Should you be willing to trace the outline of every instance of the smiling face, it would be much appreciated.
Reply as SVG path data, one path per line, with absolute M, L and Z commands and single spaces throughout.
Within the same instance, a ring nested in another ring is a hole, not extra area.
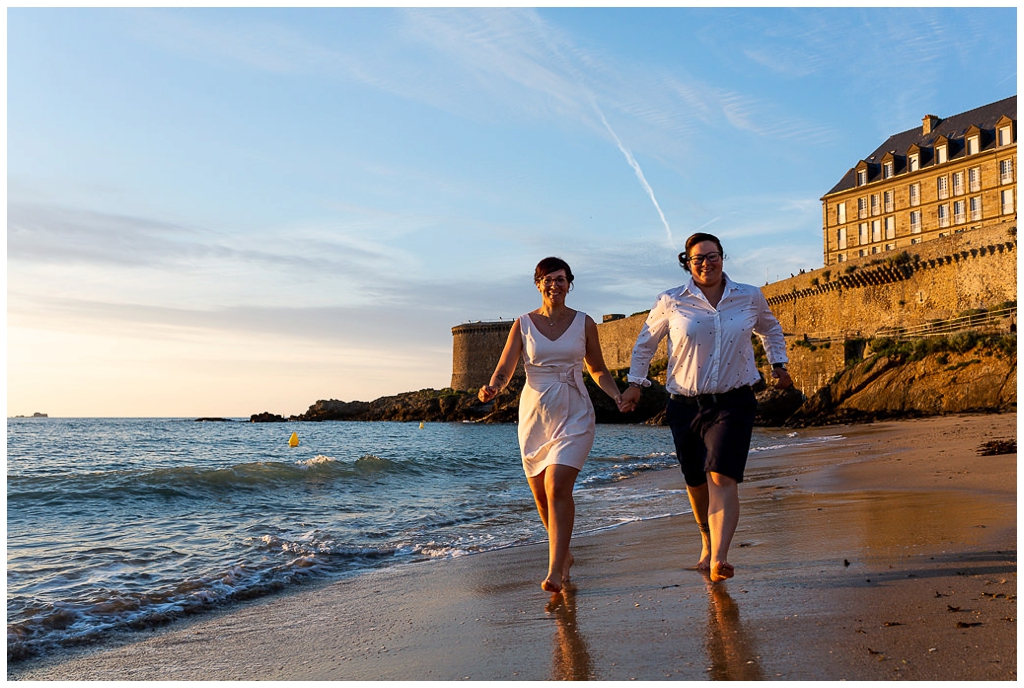
M 537 279 L 536 284 L 539 291 L 544 301 L 553 305 L 559 305 L 564 303 L 565 296 L 569 288 L 569 281 L 563 268 L 549 273 Z
M 703 288 L 715 286 L 722 280 L 722 252 L 714 241 L 701 241 L 691 246 L 687 253 L 689 260 L 689 270 L 696 284 Z

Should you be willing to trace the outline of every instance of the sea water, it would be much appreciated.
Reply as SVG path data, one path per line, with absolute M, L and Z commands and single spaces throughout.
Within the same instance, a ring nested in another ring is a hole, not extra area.
M 98 641 L 115 631 L 139 628 L 312 581 L 337 578 L 400 563 L 456 556 L 545 540 L 521 466 L 515 426 L 456 423 L 333 422 L 303 423 L 196 422 L 191 419 L 19 419 L 7 420 L 7 582 L 8 660 L 15 660 L 64 645 Z M 668 428 L 628 425 L 599 425 L 592 453 L 576 484 L 576 534 L 690 511 L 684 491 L 656 489 L 650 482 L 624 480 L 644 472 L 677 466 Z M 756 429 L 751 451 L 815 441 L 787 430 Z M 289 447 L 291 432 L 298 434 L 299 446 Z

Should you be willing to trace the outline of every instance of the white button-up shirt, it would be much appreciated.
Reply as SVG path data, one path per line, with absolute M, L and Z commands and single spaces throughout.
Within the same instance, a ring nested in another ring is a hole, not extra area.
M 633 350 L 628 380 L 646 386 L 651 384 L 646 378 L 651 360 L 662 338 L 668 336 L 668 359 L 666 388 L 669 393 L 687 395 L 723 393 L 745 385 L 752 385 L 761 379 L 754 357 L 751 334 L 756 333 L 763 344 L 770 364 L 788 362 L 782 327 L 772 313 L 760 289 L 753 286 L 734 282 L 723 273 L 725 287 L 717 308 L 713 307 L 691 278 L 688 284 L 666 291 L 659 295 L 640 332 Z

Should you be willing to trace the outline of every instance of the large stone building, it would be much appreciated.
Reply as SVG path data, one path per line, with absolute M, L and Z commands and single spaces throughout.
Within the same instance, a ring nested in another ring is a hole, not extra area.
M 905 250 L 914 244 L 970 230 L 997 225 L 1016 226 L 1016 95 L 948 118 L 925 115 L 921 126 L 892 136 L 849 171 L 822 199 L 825 266 L 888 251 Z

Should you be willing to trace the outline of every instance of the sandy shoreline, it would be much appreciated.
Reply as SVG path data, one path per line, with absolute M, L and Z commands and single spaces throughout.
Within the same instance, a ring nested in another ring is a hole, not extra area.
M 738 576 L 724 584 L 710 585 L 701 574 L 685 569 L 696 561 L 700 544 L 691 518 L 674 516 L 574 538 L 576 593 L 550 598 L 537 587 L 547 559 L 545 546 L 518 547 L 448 560 L 397 567 L 329 585 L 311 587 L 178 623 L 121 643 L 9 665 L 9 680 L 345 679 L 678 679 L 1016 680 L 1016 454 L 980 457 L 975 450 L 985 440 L 1016 437 L 1016 414 L 954 416 L 801 430 L 802 434 L 844 436 L 822 447 L 753 454 L 740 495 L 743 511 L 731 558 Z M 676 490 L 683 485 L 677 470 L 640 477 Z

